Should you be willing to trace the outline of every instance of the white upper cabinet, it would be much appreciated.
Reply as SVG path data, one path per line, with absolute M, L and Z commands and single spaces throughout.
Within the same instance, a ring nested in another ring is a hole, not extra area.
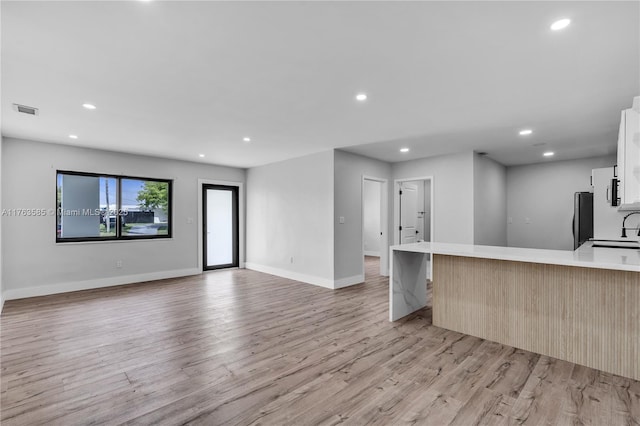
M 622 111 L 618 143 L 618 154 L 617 158 L 619 186 L 620 210 L 640 210 L 640 97 L 635 97 L 633 103 L 633 108 Z

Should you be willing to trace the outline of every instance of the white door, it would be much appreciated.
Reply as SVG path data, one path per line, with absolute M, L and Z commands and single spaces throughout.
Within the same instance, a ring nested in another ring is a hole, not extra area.
M 414 183 L 409 183 L 405 182 L 400 184 L 400 244 L 416 243 L 419 231 L 418 228 L 418 185 Z

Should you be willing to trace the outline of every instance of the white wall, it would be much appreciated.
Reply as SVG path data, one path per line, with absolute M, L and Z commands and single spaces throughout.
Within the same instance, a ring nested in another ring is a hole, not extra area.
M 247 268 L 256 270 L 326 287 L 333 288 L 334 277 L 333 244 L 334 163 L 333 150 L 253 168 L 247 170 Z
M 434 197 L 434 211 L 432 235 L 434 242 L 442 242 L 474 244 L 473 158 L 473 152 L 466 152 L 457 154 L 432 157 L 392 164 L 392 175 L 394 180 L 433 176 L 432 189 Z
M 379 256 L 381 247 L 381 226 L 380 222 L 381 216 L 380 206 L 381 200 L 381 183 L 377 181 L 365 180 L 364 184 L 363 203 L 363 229 L 364 247 L 365 255 Z
M 214 179 L 239 182 L 245 182 L 245 170 L 239 169 L 51 144 L 6 138 L 3 145 L 2 168 L 2 192 L 4 208 L 56 208 L 56 169 L 158 178 L 174 179 L 173 194 L 173 238 L 158 240 L 76 243 L 55 243 L 56 216 L 34 217 L 5 217 L 3 221 L 2 241 L 4 245 L 3 286 L 7 299 L 45 294 L 199 273 L 198 263 L 201 256 L 198 247 L 198 202 L 200 195 L 197 179 Z M 122 259 L 122 269 L 116 269 L 116 261 Z
M 562 161 L 507 167 L 507 215 L 512 221 L 507 227 L 508 246 L 547 249 L 573 250 L 572 222 L 574 209 L 574 192 L 591 191 L 590 178 L 592 169 L 613 166 L 616 162 L 616 156 L 606 156 L 566 161 Z M 527 217 L 531 223 L 527 225 Z
M 506 168 L 502 165 L 489 158 L 474 154 L 474 244 L 480 245 L 507 246 L 507 207 L 506 184 Z
M 2 274 L 3 276 L 3 255 L 2 246 L 4 245 L 2 237 L 2 228 L 3 216 L 4 215 L 0 214 L 0 312 L 1 314 L 4 304 L 4 296 Z M 3 183 L 2 174 L 2 154 L 4 142 L 4 138 L 0 136 L 0 212 L 2 212 L 3 205 L 2 200 L 2 181 Z
M 1 232 L 2 226 L 2 215 L 0 214 L 0 314 L 3 308 L 5 299 L 3 289 L 2 274 L 3 276 L 2 251 L 2 236 Z M 4 139 L 0 134 L 0 212 L 2 211 L 2 193 L 1 189 L 2 185 L 2 153 L 3 139 Z M 2 116 L 0 113 L 0 131 L 2 128 Z M 2 61 L 2 55 L 0 55 L 0 69 L 2 69 L 1 63 Z M 1 12 L 2 8 L 0 5 L 0 23 L 1 21 Z M 0 32 L 0 47 L 1 45 L 1 30 Z M 0 92 L 1 94 L 1 87 Z
M 363 211 L 362 198 L 362 182 L 363 176 L 375 177 L 389 180 L 391 172 L 391 167 L 389 163 L 338 150 L 335 150 L 335 205 L 334 220 L 335 232 L 334 236 L 335 278 L 338 287 L 353 284 L 364 281 L 363 260 L 363 226 L 362 215 Z M 384 258 L 381 258 L 381 262 L 387 262 L 388 255 L 384 252 Z M 338 223 L 340 216 L 345 218 L 345 224 Z M 390 233 L 390 226 L 382 232 Z M 388 253 L 388 246 L 380 248 Z M 382 269 L 386 270 L 384 264 Z
M 617 240 L 622 238 L 622 224 L 629 211 L 619 211 L 617 207 L 610 205 L 610 199 L 611 195 L 610 191 L 611 181 L 614 175 L 614 167 L 606 167 L 592 170 L 593 196 L 593 224 L 594 226 L 593 239 Z M 636 222 L 640 224 L 640 215 L 634 215 L 625 222 L 625 227 L 632 227 Z M 627 229 L 627 237 L 637 237 L 636 233 L 632 230 Z

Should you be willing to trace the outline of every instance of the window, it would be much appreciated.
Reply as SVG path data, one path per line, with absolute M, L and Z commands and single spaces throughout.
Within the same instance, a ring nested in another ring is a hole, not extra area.
M 56 242 L 165 238 L 171 237 L 171 198 L 172 181 L 168 180 L 133 177 L 126 177 L 64 171 L 57 171 L 57 209 Z

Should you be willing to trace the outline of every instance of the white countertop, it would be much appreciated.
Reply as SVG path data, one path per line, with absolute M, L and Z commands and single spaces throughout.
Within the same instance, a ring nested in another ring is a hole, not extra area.
M 640 250 L 633 249 L 607 248 L 592 247 L 592 243 L 588 242 L 575 251 L 535 249 L 522 248 L 443 243 L 435 243 L 423 242 L 417 243 L 391 246 L 391 250 L 470 257 L 559 265 L 640 272 Z

